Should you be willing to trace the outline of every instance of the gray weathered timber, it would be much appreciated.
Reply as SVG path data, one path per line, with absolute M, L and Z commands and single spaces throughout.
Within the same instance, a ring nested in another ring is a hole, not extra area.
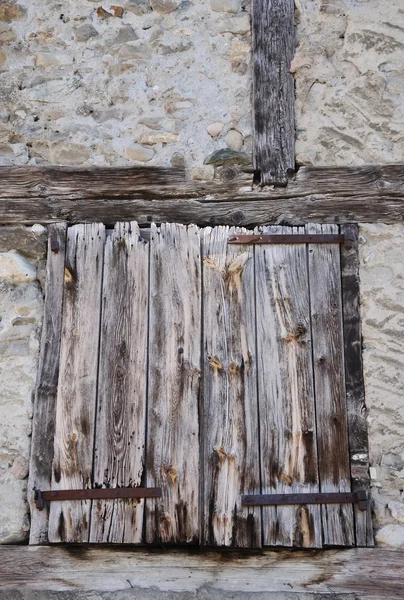
M 59 168 L 60 176 L 56 177 L 51 169 L 43 167 L 1 167 L 0 172 L 1 224 L 23 223 L 27 224 L 46 223 L 65 220 L 70 223 L 98 221 L 112 226 L 118 221 L 137 220 L 140 225 L 150 225 L 151 221 L 160 222 L 196 223 L 201 226 L 219 224 L 253 226 L 271 223 L 297 225 L 304 223 L 401 222 L 404 216 L 404 165 L 399 165 L 356 167 L 302 167 L 285 188 L 253 188 L 251 183 L 209 181 L 189 183 L 173 182 L 169 176 L 165 182 L 131 182 L 120 169 L 75 170 Z M 124 185 L 120 185 L 121 177 Z
M 341 233 L 347 233 L 353 244 L 341 246 L 342 303 L 343 313 L 345 359 L 345 375 L 351 474 L 352 491 L 366 490 L 370 497 L 369 454 L 366 415 L 364 379 L 363 375 L 361 323 L 359 303 L 360 293 L 358 243 L 358 225 L 341 225 Z M 369 500 L 367 511 L 361 511 L 354 505 L 356 546 L 373 546 L 373 535 L 371 505 Z
M 65 259 L 66 223 L 49 225 L 48 236 L 48 249 L 45 291 L 45 302 L 37 380 L 34 401 L 34 409 L 28 489 L 28 500 L 31 512 L 30 544 L 48 543 L 48 528 L 49 506 L 45 506 L 44 511 L 38 511 L 35 506 L 34 499 L 34 489 L 40 489 L 45 490 L 50 489 L 52 468 L 54 437 L 56 418 L 56 400 L 58 383 L 60 348 L 62 320 L 63 284 Z M 58 252 L 51 252 L 51 241 L 59 243 Z
M 91 487 L 96 399 L 102 276 L 105 229 L 102 224 L 76 225 L 68 229 L 64 281 L 64 292 L 62 314 L 62 331 L 60 361 L 60 373 L 58 382 L 54 452 L 52 468 L 52 489 L 76 489 Z M 49 542 L 87 542 L 89 533 L 90 501 L 51 502 L 49 521 Z
M 250 246 L 228 245 L 228 237 L 236 233 L 248 233 L 244 230 L 225 227 L 206 228 L 203 233 L 203 304 L 204 314 L 203 337 L 204 380 L 203 387 L 203 465 L 204 504 L 203 537 L 205 544 L 212 546 L 261 547 L 261 511 L 259 507 L 241 507 L 241 494 L 260 493 L 259 449 L 257 401 L 254 282 L 254 249 Z
M 201 371 L 201 274 L 200 237 L 198 227 L 163 224 L 159 230 L 153 228 L 150 240 L 150 299 L 148 413 L 146 477 L 148 487 L 162 487 L 163 498 L 146 501 L 146 541 L 150 543 L 197 543 L 199 539 L 199 426 L 198 418 Z
M 322 245 L 309 244 L 308 249 L 313 358 L 319 474 L 321 492 L 345 492 L 351 490 L 344 368 L 343 338 L 341 294 L 340 250 L 338 244 Z M 351 545 L 355 543 L 352 505 L 348 504 L 335 505 L 330 504 L 321 506 L 323 529 L 323 542 L 327 545 Z M 307 225 L 306 233 L 338 233 L 338 227 L 330 225 Z
M 27 594 L 26 598 L 36 598 L 35 590 L 61 591 L 65 590 L 104 591 L 130 590 L 136 586 L 144 589 L 144 598 L 156 598 L 156 590 L 169 590 L 175 592 L 188 592 L 188 600 L 193 599 L 192 592 L 199 591 L 198 598 L 210 598 L 207 594 L 210 589 L 233 594 L 231 598 L 240 598 L 235 593 L 250 592 L 250 600 L 256 598 L 267 600 L 263 592 L 287 593 L 286 598 L 294 598 L 288 594 L 297 593 L 299 600 L 306 599 L 306 594 L 317 593 L 316 600 L 337 600 L 339 594 L 351 594 L 350 600 L 402 600 L 404 584 L 404 554 L 403 550 L 372 549 L 368 548 L 343 550 L 303 551 L 266 551 L 261 554 L 224 552 L 195 553 L 189 554 L 182 551 L 158 552 L 149 553 L 131 548 L 67 547 L 46 547 L 0 546 L 0 590 L 31 591 L 31 597 Z M 86 598 L 98 596 L 88 593 Z M 315 600 L 309 595 L 306 600 Z M 12 598 L 19 598 L 18 592 Z
M 140 239 L 137 223 L 118 223 L 112 234 L 105 241 L 100 350 L 93 478 L 93 487 L 140 487 L 144 469 L 146 412 L 148 296 L 149 245 Z M 119 499 L 93 501 L 89 542 L 140 543 L 142 535 L 144 500 Z
M 263 494 L 307 493 L 319 491 L 313 380 L 309 291 L 306 244 L 292 245 L 264 245 L 255 247 L 257 304 L 257 354 L 262 490 Z M 270 545 L 309 547 L 322 547 L 321 507 L 312 505 L 263 507 L 263 544 Z M 304 228 L 273 227 L 262 227 L 262 233 L 273 234 L 304 234 Z
M 292 175 L 295 169 L 294 144 L 295 133 L 294 120 L 294 80 L 290 70 L 292 60 L 295 52 L 294 0 L 254 0 L 252 7 L 253 58 L 254 63 L 253 74 L 254 144 L 254 166 L 260 173 L 260 185 L 287 185 L 288 175 Z

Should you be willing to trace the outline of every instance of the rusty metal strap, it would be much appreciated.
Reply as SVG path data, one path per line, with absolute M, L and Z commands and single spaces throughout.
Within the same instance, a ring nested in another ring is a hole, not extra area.
M 356 492 L 336 493 L 278 494 L 246 495 L 242 496 L 242 505 L 247 506 L 285 505 L 310 504 L 334 504 L 357 503 L 360 510 L 366 510 L 367 506 L 367 496 L 366 491 L 360 490 Z
M 241 234 L 231 236 L 228 240 L 228 244 L 344 244 L 347 242 L 352 241 L 344 234 L 259 234 L 255 235 L 251 234 L 247 235 Z
M 95 489 L 57 490 L 51 491 L 47 491 L 35 490 L 35 503 L 38 510 L 43 510 L 45 501 L 82 500 L 104 499 L 133 498 L 154 498 L 163 496 L 161 488 L 139 488 L 115 488 L 103 489 L 99 488 Z

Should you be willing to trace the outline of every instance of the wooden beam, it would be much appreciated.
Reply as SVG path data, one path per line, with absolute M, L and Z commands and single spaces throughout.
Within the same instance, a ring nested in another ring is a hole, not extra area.
M 253 50 L 254 65 L 253 78 L 254 86 L 253 99 L 255 132 L 254 147 L 254 166 L 260 173 L 260 181 L 262 185 L 287 185 L 288 177 L 295 171 L 294 142 L 295 135 L 294 118 L 294 81 L 290 69 L 295 50 L 294 5 L 294 0 L 254 0 L 252 14 Z
M 142 226 L 153 221 L 162 222 L 196 223 L 200 226 L 222 224 L 249 226 L 272 223 L 297 225 L 310 222 L 327 223 L 374 222 L 394 223 L 404 221 L 404 165 L 385 165 L 387 166 L 301 168 L 286 188 L 253 189 L 252 183 L 235 181 L 231 182 L 211 181 L 187 183 L 179 170 L 150 169 L 150 178 L 148 169 L 95 169 L 79 170 L 57 167 L 0 167 L 0 224 L 33 223 L 48 223 L 65 220 L 70 223 L 98 221 L 111 225 L 120 220 L 124 221 L 137 220 Z M 158 180 L 156 184 L 153 179 L 155 173 Z
M 396 600 L 401 598 L 404 587 L 404 552 L 384 549 L 363 549 L 311 551 L 266 551 L 258 554 L 235 552 L 214 552 L 154 551 L 148 552 L 130 547 L 103 548 L 91 546 L 44 547 L 4 546 L 0 548 L 0 590 L 36 591 L 40 590 L 111 591 L 135 588 L 152 591 L 155 598 L 160 600 L 160 590 L 177 592 L 176 598 L 183 600 L 190 597 L 189 593 L 208 587 L 221 591 L 220 596 L 226 600 L 234 597 L 234 592 L 284 592 L 300 594 L 317 593 L 323 598 L 335 598 L 335 594 L 352 594 L 356 600 Z

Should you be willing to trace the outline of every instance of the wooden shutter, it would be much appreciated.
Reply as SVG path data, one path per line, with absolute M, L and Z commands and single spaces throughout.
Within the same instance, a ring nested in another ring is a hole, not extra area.
M 358 303 L 357 228 L 351 225 L 340 230 L 354 240 L 350 245 L 316 242 L 316 235 L 339 234 L 338 225 L 313 225 L 297 228 L 274 226 L 249 231 L 226 227 L 204 228 L 166 223 L 141 233 L 136 223 L 120 223 L 110 232 L 100 224 L 50 227 L 44 325 L 35 407 L 29 491 L 32 515 L 31 544 L 64 542 L 198 544 L 221 547 L 258 548 L 262 546 L 306 547 L 372 545 L 371 512 L 351 503 L 246 505 L 243 496 L 338 493 L 355 492 L 369 487 Z M 313 235 L 309 243 L 229 244 L 229 238 L 244 234 Z M 113 490 L 114 498 L 49 499 L 40 504 L 37 491 L 78 490 Z M 149 498 L 119 497 L 134 487 L 154 491 Z

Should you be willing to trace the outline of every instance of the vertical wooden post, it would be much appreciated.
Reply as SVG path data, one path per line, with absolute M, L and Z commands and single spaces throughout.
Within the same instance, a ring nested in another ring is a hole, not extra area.
M 345 359 L 345 374 L 347 403 L 349 444 L 352 486 L 352 491 L 363 490 L 370 492 L 369 463 L 369 457 L 363 371 L 362 353 L 361 322 L 359 304 L 359 268 L 358 245 L 358 225 L 354 224 L 341 225 L 341 232 L 346 234 L 352 241 L 349 245 L 341 246 L 341 263 L 343 310 L 343 320 Z M 369 501 L 367 511 L 360 511 L 356 505 L 354 509 L 356 542 L 356 546 L 374 546 L 373 537 L 371 507 Z
M 58 223 L 48 226 L 48 249 L 44 312 L 41 340 L 39 364 L 35 395 L 29 482 L 28 483 L 28 499 L 31 510 L 30 544 L 48 543 L 48 530 L 49 506 L 45 506 L 44 510 L 38 511 L 34 502 L 35 489 L 49 489 L 52 478 L 52 467 L 55 425 L 56 419 L 56 401 L 58 384 L 62 320 L 63 286 L 66 243 L 66 223 Z
M 294 0 L 254 0 L 252 16 L 254 67 L 254 125 L 255 129 L 254 166 L 260 173 L 261 184 L 286 185 L 288 180 L 288 174 L 295 170 L 294 144 L 295 133 L 294 120 L 294 81 L 289 69 L 295 52 L 294 13 Z

